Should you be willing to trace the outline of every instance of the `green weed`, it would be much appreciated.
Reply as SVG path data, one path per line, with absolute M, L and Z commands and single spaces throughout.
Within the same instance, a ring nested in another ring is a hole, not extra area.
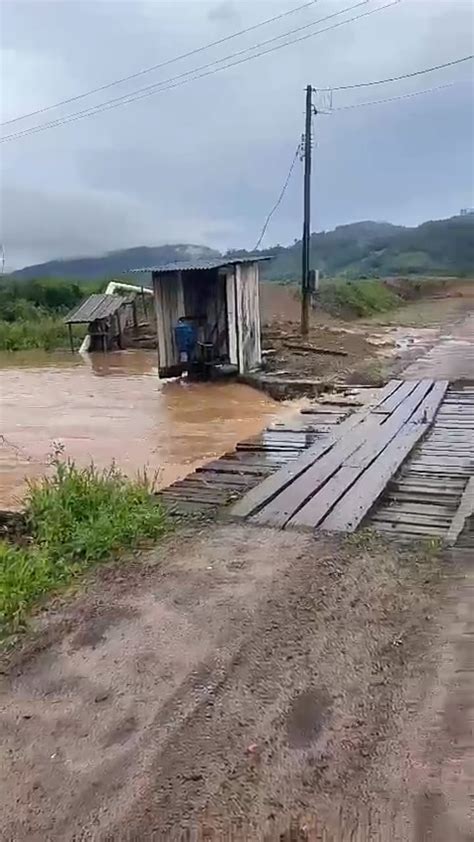
M 71 581 L 96 562 L 110 558 L 114 554 L 136 545 L 143 539 L 156 539 L 166 531 L 167 527 L 164 511 L 152 498 L 153 484 L 145 474 L 134 480 L 128 479 L 114 466 L 100 472 L 94 465 L 80 469 L 71 461 L 64 462 L 56 458 L 54 476 L 30 482 L 25 502 L 26 521 L 32 544 L 23 547 L 11 545 L 5 541 L 0 541 L 0 630 L 4 633 L 17 628 L 24 623 L 27 609 L 45 594 Z
M 344 536 L 344 541 L 346 545 L 358 551 L 365 551 L 379 549 L 386 545 L 387 539 L 379 532 L 370 528 L 362 528 L 357 531 Z

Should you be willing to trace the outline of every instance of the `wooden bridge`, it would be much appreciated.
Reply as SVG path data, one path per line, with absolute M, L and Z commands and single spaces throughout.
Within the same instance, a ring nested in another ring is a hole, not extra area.
M 233 518 L 244 519 L 253 524 L 281 528 L 320 529 L 338 532 L 352 532 L 362 523 L 400 537 L 421 537 L 430 535 L 455 541 L 469 515 L 473 488 L 474 388 L 449 388 L 448 381 L 423 380 L 391 380 L 371 401 L 352 410 L 346 399 L 335 396 L 329 405 L 319 403 L 303 411 L 296 422 L 268 429 L 262 435 L 240 443 L 235 451 L 200 468 L 193 474 L 162 492 L 162 499 L 174 510 L 180 512 L 214 512 L 225 505 Z
M 448 387 L 447 381 L 406 381 L 392 380 L 382 391 L 376 404 L 353 414 L 330 436 L 311 448 L 293 465 L 271 477 L 250 493 L 234 508 L 234 515 L 242 517 L 250 517 L 254 523 L 282 528 L 296 527 L 313 529 L 319 527 L 329 531 L 353 531 L 360 523 L 413 447 L 429 428 Z

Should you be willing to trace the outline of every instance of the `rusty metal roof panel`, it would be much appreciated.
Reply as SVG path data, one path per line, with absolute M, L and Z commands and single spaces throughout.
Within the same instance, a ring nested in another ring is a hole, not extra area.
M 179 261 L 162 265 L 132 269 L 129 273 L 146 273 L 151 272 L 164 273 L 192 271 L 201 271 L 217 269 L 239 264 L 245 264 L 270 260 L 271 256 L 246 256 L 248 257 L 228 258 L 200 259 L 193 261 Z
M 114 314 L 126 301 L 122 296 L 110 294 L 92 294 L 69 312 L 64 318 L 64 323 L 89 323 L 98 319 L 102 319 L 107 318 Z

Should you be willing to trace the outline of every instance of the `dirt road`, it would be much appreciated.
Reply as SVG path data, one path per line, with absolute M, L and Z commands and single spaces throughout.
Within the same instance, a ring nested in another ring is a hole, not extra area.
M 435 619 L 444 591 L 442 561 L 434 551 L 403 553 L 374 541 L 319 541 L 310 536 L 220 525 L 206 528 L 199 536 L 177 537 L 138 565 L 104 572 L 83 598 L 47 617 L 44 631 L 32 648 L 16 655 L 4 678 L 1 791 L 4 840 L 150 839 L 159 832 L 169 839 L 188 827 L 212 828 L 221 836 L 231 826 L 238 839 L 273 838 L 293 821 L 349 828 L 358 819 L 368 832 L 369 814 L 360 816 L 359 803 L 371 805 L 371 822 L 389 820 L 393 840 L 402 819 L 412 826 L 417 817 L 403 808 L 391 822 L 393 780 L 404 770 L 405 759 L 392 750 L 387 765 L 386 746 L 397 739 L 397 718 L 411 719 L 410 705 L 433 681 L 428 645 L 436 631 Z M 340 825 L 339 808 L 345 811 Z
M 4 660 L 1 703 L 2 761 L 0 776 L 1 839 L 17 842 L 179 839 L 283 840 L 457 842 L 472 840 L 472 799 L 474 788 L 474 663 L 473 659 L 474 573 L 471 559 L 445 558 L 433 544 L 400 549 L 364 533 L 346 540 L 222 524 L 203 524 L 202 528 L 177 535 L 143 557 L 98 571 L 84 594 L 52 608 L 40 621 L 40 629 Z M 459 370 L 449 353 L 452 376 Z M 459 361 L 466 351 L 458 345 Z
M 439 340 L 428 353 L 408 366 L 403 373 L 403 377 L 412 378 L 435 376 L 443 379 L 456 380 L 460 379 L 474 381 L 474 315 L 470 315 L 453 329 L 444 331 Z
M 429 361 L 438 364 L 443 358 L 443 368 L 434 376 L 449 377 L 457 370 L 457 377 L 473 377 L 474 357 L 468 357 L 459 365 L 458 345 L 467 344 L 473 329 L 472 320 L 466 324 L 463 337 L 460 326 L 467 313 L 474 310 L 474 281 L 460 281 L 404 304 L 400 309 L 379 314 L 367 319 L 357 319 L 346 321 L 332 317 L 320 309 L 312 310 L 310 332 L 304 344 L 299 335 L 299 303 L 292 288 L 273 284 L 264 284 L 261 289 L 264 346 L 271 349 L 271 355 L 264 361 L 268 371 L 285 371 L 291 376 L 321 378 L 345 382 L 381 384 L 405 369 L 410 362 L 415 366 L 407 372 L 409 377 L 426 376 L 416 368 L 418 360 L 431 350 L 436 356 Z M 446 362 L 451 355 L 454 359 L 452 367 Z M 315 352 L 319 347 L 323 353 Z

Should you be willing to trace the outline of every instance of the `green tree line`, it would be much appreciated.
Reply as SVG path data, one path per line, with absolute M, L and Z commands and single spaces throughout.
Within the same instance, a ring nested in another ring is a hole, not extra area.
M 0 350 L 9 351 L 37 348 L 47 350 L 67 346 L 68 337 L 67 328 L 63 321 L 63 316 L 86 296 L 93 292 L 99 291 L 101 284 L 96 283 L 85 286 L 67 280 L 55 279 L 36 279 L 24 282 L 19 282 L 6 277 L 0 284 Z

